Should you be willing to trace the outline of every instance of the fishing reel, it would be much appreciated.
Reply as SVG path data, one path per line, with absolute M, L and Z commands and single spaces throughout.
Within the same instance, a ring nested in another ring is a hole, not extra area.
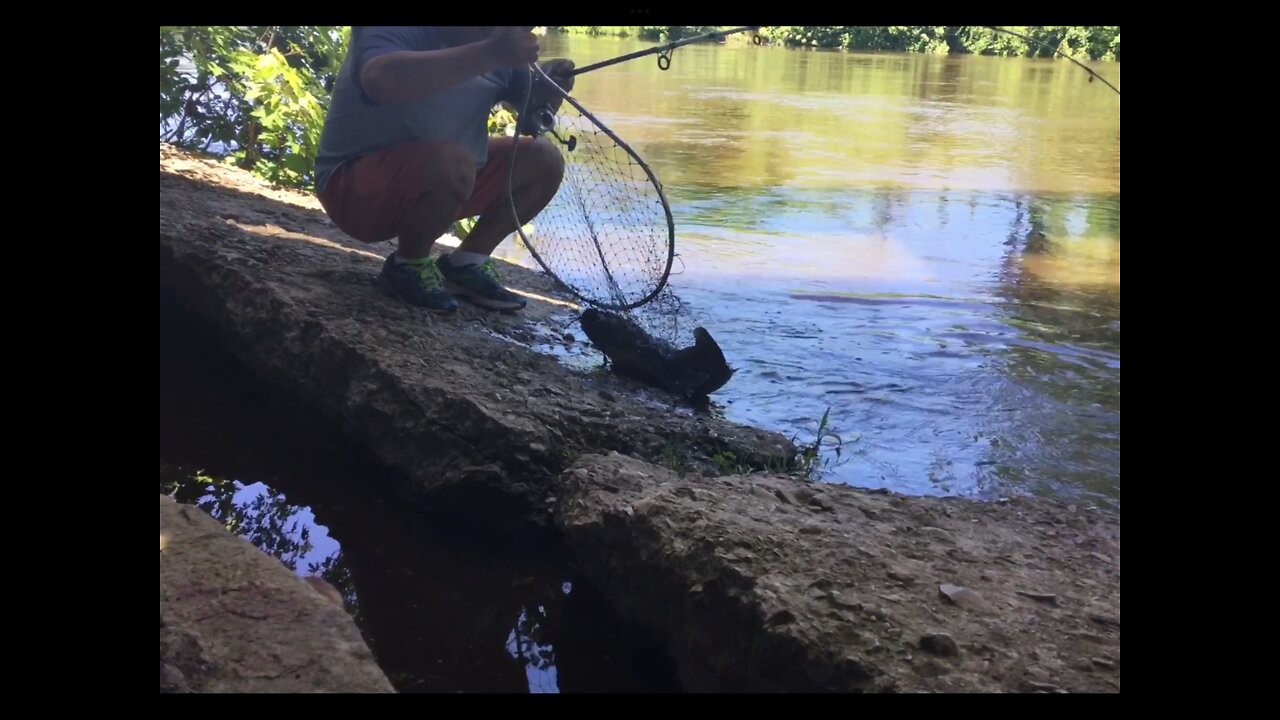
M 576 147 L 578 138 L 571 136 L 567 139 L 561 138 L 555 129 L 556 123 L 556 111 L 552 108 L 550 102 L 538 104 L 531 104 L 517 120 L 516 132 L 521 135 L 525 135 L 536 138 L 549 134 L 572 152 Z M 546 81 L 536 73 L 531 79 L 532 85 L 530 92 L 532 97 L 545 96 L 540 90 Z
M 549 102 L 538 103 L 537 101 L 547 97 L 546 89 L 546 82 L 539 72 L 532 72 L 530 80 L 531 84 L 529 105 L 524 113 L 518 118 L 517 133 L 536 138 L 554 130 L 555 122 L 555 112 L 551 107 Z
M 517 130 L 519 134 L 535 137 L 539 137 L 549 132 L 554 132 L 555 122 L 555 114 L 548 104 L 540 107 L 536 106 L 528 108 L 524 116 L 518 118 Z
M 569 152 L 573 152 L 577 145 L 577 137 L 571 136 L 566 140 L 555 131 L 556 115 L 549 105 L 531 107 L 526 111 L 525 115 L 517 119 L 517 133 L 535 138 L 549 134 L 562 144 L 566 146 Z

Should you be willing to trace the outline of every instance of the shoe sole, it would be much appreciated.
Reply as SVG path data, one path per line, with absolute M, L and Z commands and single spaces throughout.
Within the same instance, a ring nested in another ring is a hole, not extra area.
M 446 279 L 443 284 L 445 291 L 463 298 L 474 304 L 487 309 L 503 311 L 515 311 L 523 309 L 527 304 L 521 302 L 494 300 L 475 293 Z

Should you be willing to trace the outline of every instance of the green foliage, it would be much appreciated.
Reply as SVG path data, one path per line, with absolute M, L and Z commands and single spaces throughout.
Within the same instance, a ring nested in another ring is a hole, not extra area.
M 1010 35 L 975 26 L 765 26 L 759 32 L 767 41 L 793 47 L 840 48 L 851 50 L 926 53 L 965 53 L 1004 56 L 1050 57 L 1053 51 Z M 1011 26 L 1007 29 L 1019 32 L 1077 59 L 1119 60 L 1119 26 Z M 730 26 L 552 26 L 548 31 L 596 36 L 638 37 L 645 40 L 672 41 Z
M 808 476 L 813 477 L 821 470 L 824 464 L 821 457 L 825 440 L 835 440 L 834 448 L 836 459 L 840 458 L 845 443 L 841 436 L 831 430 L 829 424 L 830 407 L 828 407 L 819 422 L 813 443 L 800 447 L 796 463 L 802 468 Z
M 160 139 L 183 147 L 213 153 L 276 184 L 298 187 L 310 187 L 328 100 L 349 41 L 348 29 L 329 26 L 160 26 Z
M 497 135 L 514 136 L 514 128 L 516 124 L 516 118 L 514 113 L 502 107 L 496 107 L 491 110 L 488 122 L 488 130 L 491 135 Z
M 561 34 L 618 37 L 636 37 L 643 40 L 670 42 L 711 32 L 717 30 L 727 29 L 731 26 L 548 26 L 547 31 Z
M 620 37 L 642 36 L 642 28 L 631 26 L 548 26 L 547 31 L 563 34 L 582 35 L 597 37 L 603 36 Z
M 349 28 L 332 26 L 160 26 L 160 139 L 192 150 L 213 153 L 276 184 L 310 189 L 314 180 L 314 164 L 328 101 L 349 42 Z M 860 50 L 1049 57 L 1053 48 L 1078 59 L 1120 60 L 1119 26 L 1020 26 L 1008 28 L 1048 45 L 1048 49 L 1020 38 L 974 26 L 774 26 L 761 29 L 764 39 L 785 45 Z M 654 41 L 673 41 L 730 26 L 564 26 L 547 28 L 553 32 L 631 37 Z M 514 118 L 510 112 L 495 108 L 488 123 L 491 134 L 509 134 Z M 747 34 L 730 39 L 743 42 Z
M 975 26 L 963 26 L 955 28 L 953 35 L 961 52 L 983 55 L 1008 56 L 1023 56 L 1029 53 L 1029 45 L 1026 41 L 1011 35 Z M 1025 34 L 1028 28 L 1021 26 L 1008 26 L 1009 30 Z
M 160 26 L 160 138 L 188 149 L 215 154 L 277 185 L 308 189 L 314 184 L 314 166 L 328 103 L 350 40 L 349 28 L 329 26 Z M 515 117 L 505 109 L 494 108 L 488 126 L 492 134 L 509 134 Z

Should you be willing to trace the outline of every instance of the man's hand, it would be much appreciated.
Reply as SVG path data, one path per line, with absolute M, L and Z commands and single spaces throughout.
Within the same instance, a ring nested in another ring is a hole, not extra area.
M 551 80 L 567 93 L 574 88 L 574 77 L 572 73 L 575 66 L 573 60 L 557 58 L 538 64 Z M 557 113 L 563 101 L 563 96 L 545 83 L 535 81 L 531 103 L 531 107 L 548 106 L 552 111 Z
M 497 27 L 486 42 L 489 48 L 502 67 L 519 67 L 537 61 L 539 48 L 536 35 L 532 33 L 533 27 Z
M 575 63 L 571 59 L 555 58 L 539 64 L 542 70 L 558 85 L 567 92 L 573 90 L 575 78 L 572 73 L 575 68 Z

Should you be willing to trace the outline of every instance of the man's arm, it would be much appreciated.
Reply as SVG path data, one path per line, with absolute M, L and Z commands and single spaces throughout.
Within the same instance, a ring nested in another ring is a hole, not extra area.
M 489 38 L 481 41 L 437 50 L 415 51 L 396 48 L 394 37 L 381 36 L 376 30 L 366 39 L 367 47 L 360 49 L 362 66 L 358 69 L 360 82 L 366 96 L 377 105 L 410 103 L 434 94 L 465 80 L 490 72 L 500 67 L 524 64 L 536 61 L 538 46 L 530 27 L 498 27 Z
M 529 70 L 525 67 L 517 67 L 513 69 L 508 86 L 500 97 L 500 101 L 517 112 L 522 108 L 526 95 L 529 91 L 531 79 Z M 567 93 L 574 88 L 573 72 L 575 65 L 571 59 L 551 59 L 539 64 L 540 68 L 559 86 Z M 535 82 L 534 91 L 530 99 L 530 107 L 537 107 L 541 105 L 550 105 L 553 112 L 557 112 L 563 100 L 563 95 L 546 87 L 544 83 Z

